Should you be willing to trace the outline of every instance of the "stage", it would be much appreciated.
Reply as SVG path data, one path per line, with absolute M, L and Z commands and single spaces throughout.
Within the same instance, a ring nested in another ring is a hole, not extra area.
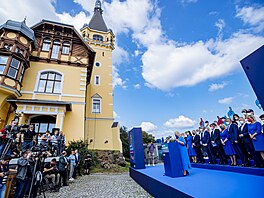
M 245 197 L 255 197 L 253 198 L 263 197 L 263 189 L 264 179 L 263 175 L 264 169 L 260 169 L 236 167 L 231 167 L 231 169 L 226 166 L 222 168 L 218 166 L 218 170 L 212 170 L 214 165 L 204 165 L 203 168 L 192 168 L 189 176 L 177 178 L 171 178 L 167 176 L 164 176 L 164 168 L 163 163 L 154 167 L 146 167 L 146 169 L 136 169 L 130 168 L 130 176 L 140 185 L 154 197 L 179 197 L 212 198 Z M 236 168 L 241 170 L 245 173 L 238 173 L 235 171 L 231 172 L 232 170 L 236 170 Z M 258 175 L 254 174 L 245 174 L 246 170 L 250 173 L 258 173 Z M 229 171 L 224 170 L 225 167 Z

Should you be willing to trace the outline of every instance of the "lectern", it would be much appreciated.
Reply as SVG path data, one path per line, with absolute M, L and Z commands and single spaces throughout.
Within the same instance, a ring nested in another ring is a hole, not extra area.
M 133 129 L 129 131 L 128 138 L 130 149 L 130 165 L 132 168 L 139 169 L 144 169 L 145 167 L 144 156 L 144 152 L 142 134 L 142 129 L 140 128 L 133 128 Z
M 184 176 L 181 154 L 179 148 L 179 143 L 177 142 L 172 142 L 162 145 L 163 155 L 164 163 L 165 175 L 171 177 L 180 177 Z

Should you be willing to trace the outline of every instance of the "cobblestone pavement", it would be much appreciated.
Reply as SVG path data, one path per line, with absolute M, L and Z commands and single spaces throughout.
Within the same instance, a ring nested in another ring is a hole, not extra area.
M 66 187 L 62 187 L 58 193 L 46 193 L 46 197 L 51 198 L 84 198 L 88 197 L 99 198 L 129 198 L 136 197 L 134 198 L 143 197 L 151 197 L 146 191 L 133 180 L 130 178 L 128 173 L 121 174 L 92 174 L 88 176 L 84 176 L 80 177 L 68 186 Z

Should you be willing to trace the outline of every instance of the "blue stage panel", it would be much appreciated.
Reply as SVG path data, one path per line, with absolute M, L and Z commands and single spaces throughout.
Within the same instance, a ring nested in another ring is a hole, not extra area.
M 176 178 L 171 178 L 163 175 L 164 173 L 164 169 L 163 165 L 159 165 L 155 167 L 148 167 L 145 169 L 138 170 L 131 168 L 130 173 L 131 177 L 137 182 L 154 197 L 183 197 L 212 198 L 247 197 L 255 197 L 253 198 L 263 197 L 263 190 L 264 178 L 263 176 L 259 176 L 247 174 L 243 174 L 225 171 L 211 170 L 199 168 L 192 168 L 189 176 Z

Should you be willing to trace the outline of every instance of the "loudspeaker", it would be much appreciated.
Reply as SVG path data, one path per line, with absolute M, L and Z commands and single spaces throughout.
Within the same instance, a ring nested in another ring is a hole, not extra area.
M 264 107 L 264 45 L 240 61 L 241 64 L 252 87 L 262 107 L 262 110 Z

